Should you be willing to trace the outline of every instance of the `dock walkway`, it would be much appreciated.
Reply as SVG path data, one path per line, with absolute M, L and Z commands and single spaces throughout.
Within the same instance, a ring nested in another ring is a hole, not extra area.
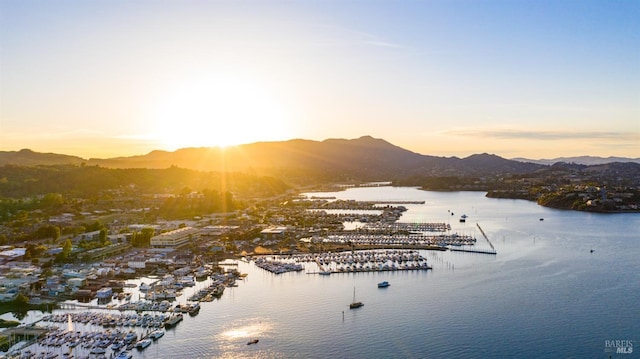
M 479 224 L 480 223 L 476 223 L 481 233 L 486 240 L 490 246 L 494 253 L 492 254 L 496 254 L 495 248 L 494 248 L 493 244 L 492 244 L 487 236 Z
M 488 250 L 490 249 L 474 249 L 456 248 L 449 248 L 450 251 L 455 252 L 461 252 L 474 253 L 487 254 L 496 255 L 497 253 L 494 249 Z

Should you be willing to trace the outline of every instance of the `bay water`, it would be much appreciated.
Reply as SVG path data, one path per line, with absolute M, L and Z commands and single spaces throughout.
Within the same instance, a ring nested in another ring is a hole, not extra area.
M 480 230 L 479 225 L 497 250 L 497 255 L 456 252 L 420 251 L 434 269 L 429 271 L 414 271 L 341 273 L 324 276 L 307 273 L 315 270 L 307 263 L 307 270 L 276 275 L 258 268 L 251 262 L 238 261 L 238 270 L 249 275 L 236 287 L 228 288 L 219 300 L 203 303 L 199 316 L 189 317 L 144 351 L 132 351 L 135 358 L 505 358 L 521 357 L 542 358 L 586 358 L 637 357 L 640 349 L 640 215 L 632 213 L 602 214 L 544 208 L 530 201 L 486 198 L 484 192 L 434 192 L 405 187 L 368 187 L 312 195 L 370 201 L 426 201 L 422 204 L 409 204 L 399 222 L 447 222 L 454 232 L 476 236 L 478 248 L 490 248 Z M 636 346 L 632 354 L 619 354 L 611 347 L 616 339 Z M 354 289 L 358 300 L 366 305 L 351 311 L 348 306 L 353 299 Z M 391 282 L 391 287 L 379 289 L 376 284 L 384 280 Z M 41 314 L 31 312 L 25 321 L 37 319 Z M 246 345 L 251 339 L 260 339 L 256 345 Z M 458 222 L 462 214 L 469 216 L 464 223 Z

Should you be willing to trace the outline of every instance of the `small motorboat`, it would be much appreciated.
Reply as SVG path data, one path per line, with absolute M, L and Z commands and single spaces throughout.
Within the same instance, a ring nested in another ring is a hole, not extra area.
M 390 286 L 390 283 L 388 281 L 385 281 L 381 282 L 377 284 L 378 288 L 384 288 Z
M 254 339 L 250 340 L 247 344 L 248 345 L 257 344 L 259 341 L 259 339 Z

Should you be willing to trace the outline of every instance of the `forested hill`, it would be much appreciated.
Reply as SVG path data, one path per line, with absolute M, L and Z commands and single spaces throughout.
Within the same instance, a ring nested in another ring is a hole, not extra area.
M 169 193 L 184 194 L 193 191 L 216 191 L 220 193 L 233 193 L 239 197 L 267 197 L 283 193 L 290 187 L 282 181 L 273 177 L 236 173 L 224 173 L 204 172 L 174 167 L 159 169 L 134 168 L 130 169 L 112 169 L 96 166 L 84 166 L 64 165 L 28 167 L 24 166 L 6 165 L 0 168 L 0 198 L 21 198 L 56 193 L 83 198 L 97 198 L 101 191 L 110 190 L 132 191 L 143 194 Z
M 455 176 L 507 174 L 531 172 L 546 166 L 510 160 L 488 154 L 477 154 L 465 158 L 432 156 L 415 153 L 394 145 L 382 139 L 364 136 L 357 139 L 329 139 L 322 141 L 315 141 L 298 139 L 278 142 L 261 142 L 224 148 L 186 148 L 172 152 L 154 151 L 145 155 L 104 159 L 90 159 L 83 162 L 87 165 L 97 165 L 110 168 L 145 168 L 164 169 L 173 166 L 201 171 L 241 172 L 278 177 L 297 184 L 319 181 L 332 182 L 348 180 L 391 180 L 416 176 L 451 175 Z M 20 165 L 28 164 L 33 166 L 35 160 L 28 163 L 6 161 L 8 152 L 0 152 L 0 165 L 10 163 Z M 68 163 L 77 164 L 79 158 L 70 158 Z
M 88 161 L 80 157 L 61 154 L 35 152 L 29 149 L 23 149 L 18 151 L 0 151 L 0 166 L 11 164 L 23 166 L 51 165 L 70 164 L 79 165 Z
M 545 166 L 504 159 L 494 155 L 480 154 L 461 159 L 456 157 L 440 157 L 418 154 L 394 145 L 382 139 L 376 139 L 369 136 L 364 136 L 357 139 L 330 139 L 322 141 L 300 140 L 302 139 L 278 142 L 261 142 L 237 146 L 224 149 L 216 148 L 188 148 L 171 152 L 155 151 L 143 156 L 126 157 L 102 160 L 93 159 L 89 162 L 112 168 L 132 167 L 165 168 L 171 165 L 200 170 L 231 171 L 249 171 L 287 177 L 306 176 L 336 180 L 348 179 L 373 180 L 385 180 L 416 175 L 430 175 L 445 172 L 452 174 L 484 174 L 529 172 Z

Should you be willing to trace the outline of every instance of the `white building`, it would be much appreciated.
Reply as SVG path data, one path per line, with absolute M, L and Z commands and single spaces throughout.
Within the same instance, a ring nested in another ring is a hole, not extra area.
M 151 238 L 151 246 L 155 248 L 175 248 L 186 245 L 190 242 L 199 239 L 200 235 L 200 230 L 195 228 L 189 227 L 184 227 L 168 232 L 166 232 Z

